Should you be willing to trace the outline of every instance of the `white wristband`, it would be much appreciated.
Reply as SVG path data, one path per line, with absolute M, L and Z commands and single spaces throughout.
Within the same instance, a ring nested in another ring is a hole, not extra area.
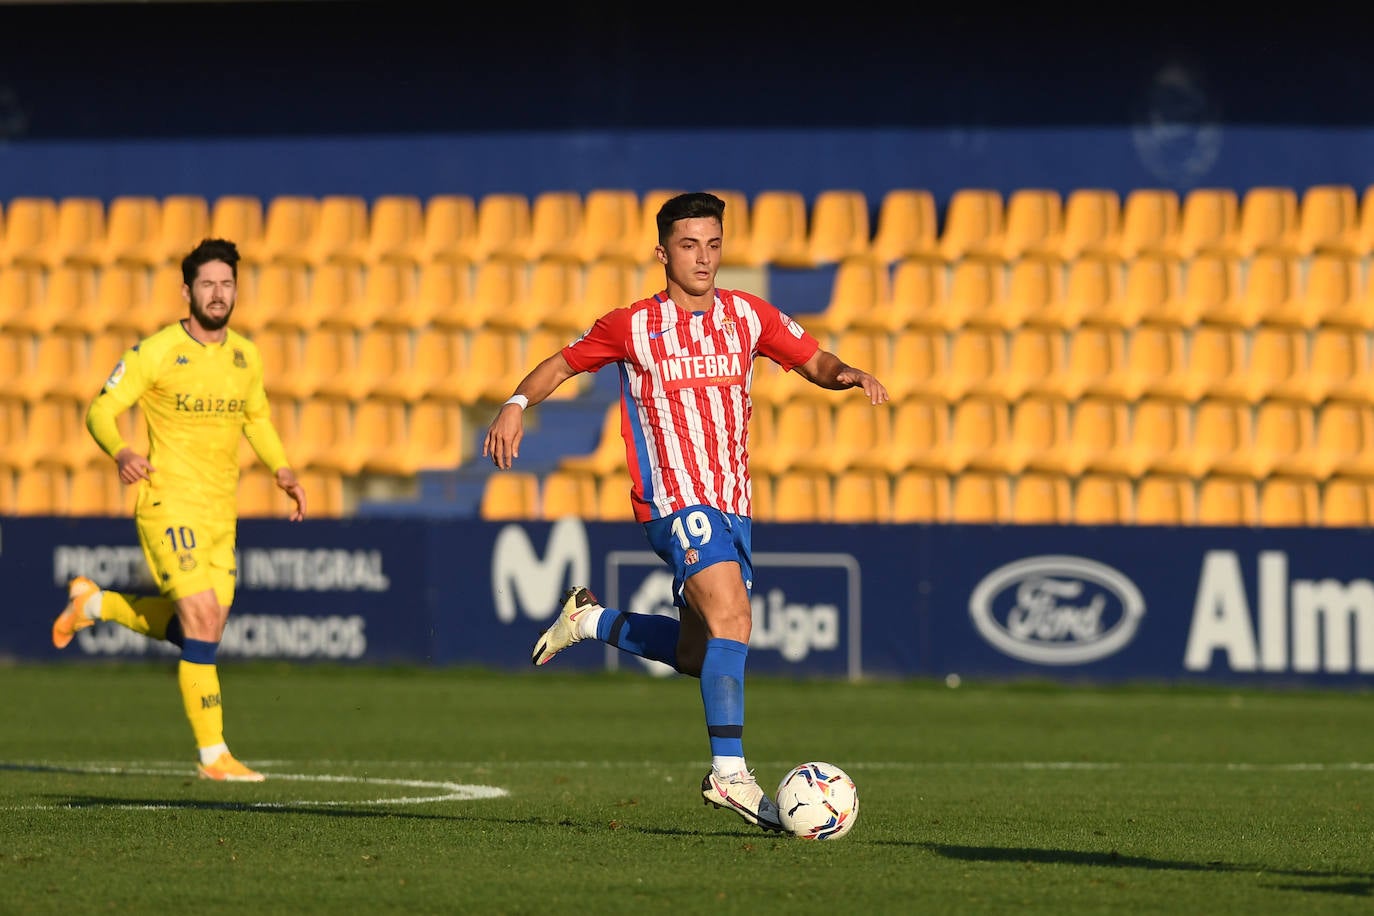
M 504 403 L 505 405 L 514 404 L 520 407 L 522 411 L 527 409 L 529 402 L 527 396 L 520 394 L 514 394 Z

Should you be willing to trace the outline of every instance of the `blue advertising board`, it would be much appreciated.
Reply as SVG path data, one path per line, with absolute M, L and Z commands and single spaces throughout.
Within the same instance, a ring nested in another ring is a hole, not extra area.
M 1374 591 L 1365 562 L 1372 533 L 1357 529 L 1312 529 L 769 524 L 756 527 L 750 671 L 821 678 L 909 677 L 1113 681 L 1217 681 L 1369 687 L 1374 684 Z M 221 651 L 227 657 L 379 664 L 471 665 L 514 670 L 528 665 L 530 646 L 556 613 L 566 587 L 586 583 L 607 606 L 634 613 L 673 614 L 670 574 L 650 549 L 639 525 L 566 520 L 514 523 L 410 519 L 286 522 L 246 519 L 239 527 L 239 590 Z M 8 599 L 0 609 L 0 659 L 131 658 L 176 652 L 109 623 L 83 630 L 62 653 L 50 646 L 49 623 L 63 603 L 66 579 L 81 573 L 114 590 L 152 593 L 131 521 L 17 518 L 0 521 L 0 580 Z M 584 644 L 559 656 L 559 669 L 639 671 L 661 677 L 670 670 L 598 644 Z

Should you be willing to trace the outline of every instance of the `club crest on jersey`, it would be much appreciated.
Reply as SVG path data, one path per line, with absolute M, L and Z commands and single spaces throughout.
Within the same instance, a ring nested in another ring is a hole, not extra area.
M 689 566 L 696 565 L 699 561 L 700 557 L 697 548 L 689 548 L 684 555 L 684 563 Z
M 243 351 L 237 348 L 233 352 L 233 365 L 237 368 L 247 368 L 246 358 Z
M 736 322 L 733 316 L 726 315 L 721 318 L 719 323 L 722 331 L 725 335 L 732 338 L 736 336 L 737 332 L 736 326 Z
M 121 359 L 114 368 L 106 383 L 106 387 L 114 387 L 121 381 L 125 374 L 126 370 L 125 362 Z
M 194 570 L 197 565 L 194 555 L 190 553 L 178 554 L 178 561 L 181 571 L 186 572 Z

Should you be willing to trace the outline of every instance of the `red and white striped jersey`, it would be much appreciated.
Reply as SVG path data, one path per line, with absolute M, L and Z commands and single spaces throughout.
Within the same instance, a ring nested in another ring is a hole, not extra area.
M 710 311 L 688 312 L 669 299 L 666 291 L 603 315 L 584 335 L 561 351 L 566 361 L 577 372 L 593 372 L 610 363 L 618 363 L 621 397 L 621 430 L 632 480 L 631 499 L 636 519 L 645 522 L 697 504 L 744 516 L 751 516 L 751 486 L 748 465 L 748 429 L 752 406 L 750 391 L 755 356 L 763 355 L 788 371 L 809 359 L 818 349 L 818 341 L 768 301 L 749 293 L 718 289 Z

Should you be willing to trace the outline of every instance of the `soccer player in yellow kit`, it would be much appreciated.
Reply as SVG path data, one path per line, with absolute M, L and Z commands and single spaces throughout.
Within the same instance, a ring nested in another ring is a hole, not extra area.
M 189 303 L 189 316 L 154 333 L 127 350 L 87 411 L 86 425 L 99 446 L 115 460 L 122 483 L 140 486 L 134 516 L 142 548 L 160 593 L 157 597 L 104 591 L 83 575 L 69 582 L 69 602 L 52 626 L 52 639 L 58 649 L 68 645 L 77 631 L 103 619 L 182 647 L 177 680 L 198 748 L 200 778 L 222 781 L 258 782 L 265 776 L 239 763 L 225 744 L 219 679 L 215 659 L 235 592 L 238 461 L 239 435 L 245 435 L 259 459 L 273 471 L 277 485 L 295 502 L 289 518 L 298 522 L 306 516 L 306 495 L 286 457 L 280 438 L 271 421 L 260 356 L 252 342 L 227 327 L 235 305 L 239 253 L 233 241 L 206 238 L 182 260 L 183 296 Z M 115 418 L 137 402 L 147 420 L 149 455 L 138 454 L 122 437 Z

